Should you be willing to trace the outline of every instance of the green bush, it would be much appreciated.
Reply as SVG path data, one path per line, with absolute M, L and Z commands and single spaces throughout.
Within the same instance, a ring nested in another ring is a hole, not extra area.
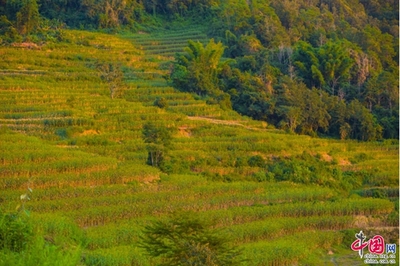
M 153 105 L 163 109 L 163 108 L 167 108 L 168 107 L 168 103 L 166 99 L 163 97 L 159 97 L 154 101 Z
M 265 172 L 257 172 L 252 175 L 252 178 L 259 182 L 271 181 L 271 176 L 266 174 Z
M 260 155 L 256 155 L 251 157 L 248 159 L 248 165 L 252 167 L 264 167 L 265 165 L 265 160 Z
M 398 226 L 399 224 L 399 202 L 398 199 L 395 203 L 395 210 L 392 211 L 388 216 L 386 222 L 387 225 L 392 226 Z
M 304 154 L 291 158 L 279 159 L 267 165 L 268 174 L 271 179 L 272 175 L 276 181 L 288 181 L 305 184 L 316 184 L 333 188 L 339 188 L 347 191 L 361 186 L 361 183 L 359 179 L 352 179 L 353 172 L 349 172 L 343 175 L 340 169 L 331 165 L 308 154 L 304 153 Z
M 212 229 L 208 223 L 198 217 L 193 213 L 186 213 L 182 214 L 177 214 L 172 218 L 165 220 L 158 220 L 145 227 L 144 231 L 144 235 L 141 239 L 141 245 L 151 257 L 161 257 L 163 260 L 160 265 L 239 265 L 241 261 L 240 258 L 240 252 L 229 244 L 229 239 L 222 232 Z
M 235 162 L 235 167 L 243 167 L 248 166 L 248 162 L 245 158 L 241 157 L 238 157 Z
M 64 266 L 71 266 L 80 265 L 81 255 L 81 251 L 80 247 L 72 246 L 66 247 L 64 244 L 63 248 L 52 244 L 46 241 L 43 237 L 38 235 L 32 239 L 32 243 L 23 251 L 18 253 L 5 250 L 0 250 L 0 265 L 27 266 L 45 265 Z
M 28 243 L 31 239 L 33 235 L 33 231 L 31 224 L 27 220 L 16 213 L 0 213 L 0 250 L 5 250 L 3 249 L 9 250 L 15 252 L 20 252 L 25 249 Z

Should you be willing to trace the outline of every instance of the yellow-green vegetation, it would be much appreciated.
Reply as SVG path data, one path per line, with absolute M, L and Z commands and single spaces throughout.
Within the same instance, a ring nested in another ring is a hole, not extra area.
M 173 213 L 195 212 L 216 230 L 223 230 L 232 243 L 242 249 L 243 265 L 256 265 L 335 264 L 341 254 L 346 254 L 346 263 L 357 264 L 360 260 L 357 252 L 348 253 L 356 232 L 380 232 L 390 244 L 398 242 L 398 206 L 398 141 L 364 142 L 349 140 L 326 139 L 285 133 L 263 122 L 252 120 L 196 95 L 175 90 L 167 80 L 174 53 L 184 50 L 188 39 L 205 43 L 209 40 L 201 27 L 116 35 L 64 29 L 61 42 L 32 47 L 0 47 L 0 211 L 0 238 L 8 232 L 3 230 L 6 223 L 20 224 L 20 231 L 28 232 L 18 249 L 0 246 L 0 265 L 38 265 L 56 261 L 61 265 L 158 265 L 163 258 L 151 257 L 139 244 L 147 226 L 155 220 L 166 222 Z M 152 126 L 170 130 L 169 144 L 147 141 L 143 130 L 150 121 Z M 99 65 L 116 66 L 124 74 L 117 91 L 110 91 L 112 79 L 105 79 Z M 153 167 L 148 162 L 149 156 L 162 145 L 164 159 Z M 9 216 L 22 199 L 24 205 L 14 217 Z M 29 201 L 19 196 L 32 189 Z M 9 243 L 17 241 L 12 237 Z

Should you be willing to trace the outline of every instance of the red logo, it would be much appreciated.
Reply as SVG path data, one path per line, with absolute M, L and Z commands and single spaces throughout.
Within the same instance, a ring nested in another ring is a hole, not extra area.
M 372 253 L 378 254 L 382 254 L 384 253 L 384 249 L 385 245 L 384 244 L 384 240 L 382 236 L 378 235 L 377 235 L 370 239 L 369 242 L 369 251 Z
M 363 251 L 368 245 L 369 251 L 370 253 L 377 254 L 383 254 L 385 250 L 385 244 L 384 239 L 383 237 L 379 235 L 375 235 L 374 237 L 369 240 L 365 242 L 363 241 L 367 238 L 366 237 L 361 230 L 359 233 L 355 234 L 356 239 L 351 245 L 351 249 L 354 251 L 358 251 L 359 254 L 362 259 L 363 255 Z

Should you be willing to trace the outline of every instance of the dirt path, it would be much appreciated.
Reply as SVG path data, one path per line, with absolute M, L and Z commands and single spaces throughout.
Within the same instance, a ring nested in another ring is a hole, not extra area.
M 205 117 L 193 116 L 188 116 L 187 118 L 190 120 L 206 121 L 211 123 L 225 125 L 239 126 L 250 130 L 254 130 L 259 131 L 263 129 L 246 126 L 242 124 L 238 121 L 232 120 L 224 120 L 209 118 Z

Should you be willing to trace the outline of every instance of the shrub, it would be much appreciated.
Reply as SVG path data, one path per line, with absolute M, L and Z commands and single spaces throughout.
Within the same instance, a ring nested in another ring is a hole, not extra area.
M 7 214 L 3 213 L 0 213 L 0 250 L 6 249 L 11 251 L 18 252 L 22 251 L 30 240 L 33 234 L 32 231 L 32 226 L 28 222 L 28 221 L 19 215 L 14 213 Z
M 235 162 L 235 167 L 243 167 L 248 166 L 248 162 L 244 159 L 246 158 L 240 157 L 238 157 Z
M 252 178 L 259 182 L 270 181 L 271 181 L 271 176 L 266 174 L 267 173 L 262 172 L 259 172 L 252 174 Z
M 292 158 L 280 159 L 267 165 L 267 167 L 269 178 L 273 177 L 277 181 L 288 181 L 305 184 L 316 184 L 333 188 L 339 188 L 347 191 L 361 186 L 361 181 L 357 178 L 353 180 L 353 172 L 343 173 L 338 167 L 333 167 L 326 162 L 318 160 L 318 159 L 308 154 L 303 154 Z
M 265 165 L 265 161 L 260 155 L 256 155 L 251 157 L 248 159 L 248 165 L 252 167 L 264 167 Z
M 164 157 L 170 146 L 172 138 L 172 131 L 173 130 L 161 125 L 156 125 L 149 122 L 144 125 L 142 130 L 143 138 L 144 142 L 147 144 L 146 148 L 148 151 L 148 158 L 147 163 L 152 166 L 159 167 L 163 161 Z
M 166 99 L 163 97 L 159 97 L 154 101 L 153 105 L 163 109 L 163 108 L 167 108 L 168 107 L 168 103 Z
M 241 252 L 230 246 L 228 238 L 216 230 L 211 229 L 210 225 L 197 217 L 192 213 L 176 214 L 171 218 L 164 221 L 160 220 L 155 221 L 151 224 L 145 227 L 144 231 L 144 235 L 141 239 L 141 245 L 151 257 L 163 257 L 161 265 L 238 265 L 242 262 L 239 257 Z

